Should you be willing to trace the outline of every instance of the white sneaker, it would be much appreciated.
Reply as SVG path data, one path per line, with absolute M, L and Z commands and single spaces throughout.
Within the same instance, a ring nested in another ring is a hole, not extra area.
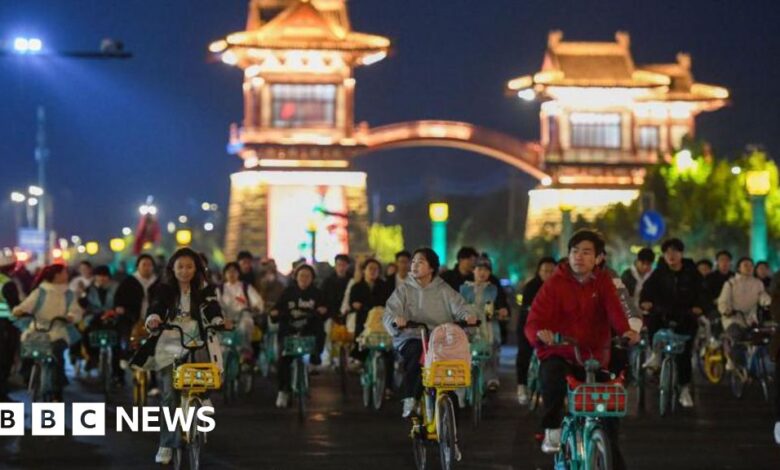
M 287 408 L 289 403 L 289 396 L 288 392 L 280 391 L 277 396 L 276 403 L 276 407 L 279 408 Z
M 693 408 L 694 404 L 691 394 L 689 384 L 681 388 L 679 399 L 680 404 L 685 408 Z
M 731 372 L 735 369 L 733 361 L 732 362 L 731 358 L 727 357 L 726 359 L 726 363 L 725 370 L 729 372 Z
M 527 406 L 529 402 L 529 398 L 527 389 L 526 385 L 517 385 L 517 397 L 518 403 L 522 406 Z
M 774 437 L 776 444 L 780 445 L 780 421 L 775 422 L 774 431 Z
M 124 359 L 120 359 L 119 364 L 120 369 L 123 370 L 127 370 L 129 365 L 128 361 Z
M 173 456 L 173 449 L 166 447 L 159 447 L 154 461 L 158 464 L 168 465 L 171 461 Z
M 653 351 L 650 356 L 645 362 L 642 367 L 646 369 L 658 370 L 660 367 L 661 355 Z
M 416 399 L 412 398 L 404 398 L 402 402 L 403 406 L 402 418 L 409 418 L 415 411 L 417 404 Z
M 560 450 L 561 442 L 561 428 L 555 429 L 545 429 L 545 436 L 541 446 L 542 452 L 548 454 L 552 454 L 556 453 Z
M 500 387 L 500 383 L 498 379 L 492 379 L 487 382 L 487 387 L 488 391 L 493 392 L 497 391 Z
M 207 398 L 202 401 L 202 407 L 211 407 L 213 410 L 214 408 L 213 404 L 210 398 Z M 215 412 L 211 411 L 204 411 L 204 414 L 208 416 L 213 416 Z
M 152 387 L 148 392 L 148 396 L 151 397 L 158 396 L 160 393 L 160 389 L 157 387 Z

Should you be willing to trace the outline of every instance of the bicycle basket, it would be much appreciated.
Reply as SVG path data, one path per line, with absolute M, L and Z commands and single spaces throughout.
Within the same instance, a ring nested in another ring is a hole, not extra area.
M 469 387 L 471 384 L 471 365 L 459 360 L 445 361 L 433 362 L 430 366 L 423 369 L 423 386 L 431 388 L 437 388 L 452 389 Z
M 232 346 L 240 344 L 240 337 L 239 332 L 235 330 L 229 331 L 224 331 L 220 333 L 220 341 L 223 346 Z
M 205 390 L 219 389 L 221 385 L 221 379 L 219 369 L 217 365 L 213 363 L 187 363 L 176 367 L 174 371 L 173 385 L 175 389 L 180 390 L 184 389 Z
M 344 324 L 333 323 L 330 330 L 331 341 L 335 343 L 352 343 L 355 337 L 353 333 L 349 332 L 348 327 Z
M 98 348 L 107 346 L 112 347 L 117 345 L 118 341 L 117 332 L 114 330 L 110 330 L 105 329 L 93 331 L 89 333 L 89 342 L 90 346 L 94 348 Z
M 386 333 L 376 332 L 365 335 L 362 340 L 364 348 L 370 349 L 387 350 L 392 349 L 392 337 Z
M 52 345 L 47 333 L 37 333 L 29 335 L 21 344 L 20 351 L 21 358 L 26 359 L 33 359 L 33 360 L 46 357 L 52 355 Z
M 470 344 L 470 348 L 472 359 L 486 359 L 492 356 L 492 344 L 480 338 L 475 338 Z
M 627 409 L 627 393 L 625 387 L 621 384 L 616 383 L 614 384 L 605 383 L 603 384 L 583 384 L 569 389 L 568 396 L 569 412 L 574 416 L 597 417 L 621 417 L 626 415 Z
M 308 354 L 313 354 L 315 349 L 315 337 L 311 336 L 289 336 L 284 339 L 282 355 L 285 356 L 300 356 Z
M 660 348 L 663 352 L 673 354 L 680 354 L 684 351 L 685 343 L 691 336 L 677 334 L 667 328 L 657 331 L 653 338 L 653 343 L 654 347 Z

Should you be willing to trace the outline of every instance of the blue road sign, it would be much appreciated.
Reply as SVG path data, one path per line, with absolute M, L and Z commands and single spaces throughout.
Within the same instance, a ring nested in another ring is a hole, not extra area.
M 664 219 L 662 215 L 655 211 L 649 210 L 642 213 L 639 223 L 639 232 L 642 239 L 648 242 L 655 242 L 659 240 L 664 236 L 666 228 Z

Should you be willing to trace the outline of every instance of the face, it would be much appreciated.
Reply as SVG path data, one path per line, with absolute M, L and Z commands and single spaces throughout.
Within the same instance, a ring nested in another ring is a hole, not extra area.
M 393 263 L 390 263 L 387 267 L 385 272 L 387 277 L 390 277 L 395 276 L 398 270 L 397 265 Z
M 410 258 L 404 256 L 400 256 L 396 261 L 398 272 L 400 275 L 405 276 L 409 273 L 410 269 L 411 262 Z
M 697 268 L 700 274 L 704 277 L 705 277 L 712 272 L 712 268 L 708 265 L 703 263 L 697 266 Z
M 636 265 L 637 271 L 641 274 L 645 274 L 649 272 L 652 268 L 652 263 L 645 261 L 637 260 Z
M 459 267 L 460 271 L 464 273 L 468 273 L 473 272 L 476 262 L 476 257 L 472 257 L 466 258 L 459 260 Z
M 154 266 L 151 260 L 147 258 L 143 258 L 138 265 L 137 269 L 139 274 L 143 278 L 148 278 L 152 276 L 154 272 Z
M 717 261 L 718 270 L 724 273 L 727 272 L 731 270 L 731 266 L 732 260 L 726 255 L 721 255 L 717 258 L 716 262 Z
M 252 260 L 248 258 L 242 258 L 242 259 L 238 261 L 241 272 L 246 273 L 250 272 L 252 269 Z
M 79 271 L 80 275 L 86 278 L 90 278 L 92 275 L 92 268 L 88 265 L 84 264 L 80 264 L 79 267 Z
M 603 259 L 603 255 L 597 255 L 596 252 L 595 246 L 592 241 L 584 240 L 571 248 L 569 254 L 569 263 L 573 272 L 578 275 L 586 275 L 592 272 L 595 268 Z
M 555 270 L 555 264 L 551 263 L 545 263 L 540 266 L 538 273 L 539 276 L 543 282 L 547 281 L 553 274 Z
M 485 267 L 479 266 L 480 267 L 475 267 L 474 272 L 475 281 L 483 283 L 488 282 L 491 274 L 491 270 Z
M 675 268 L 680 266 L 682 262 L 683 252 L 679 251 L 674 248 L 668 248 L 663 254 L 664 258 L 666 262 L 670 267 Z
M 240 273 L 234 267 L 230 267 L 232 268 L 227 269 L 224 274 L 225 276 L 225 281 L 229 283 L 234 283 L 238 281 Z
M 311 272 L 307 269 L 300 269 L 296 276 L 296 281 L 299 289 L 304 290 L 311 286 L 313 280 L 313 276 Z
M 177 259 L 174 264 L 174 274 L 177 280 L 182 283 L 190 283 L 196 275 L 196 265 L 194 260 L 187 256 L 182 256 Z
M 745 276 L 752 276 L 754 268 L 754 265 L 752 261 L 748 260 L 743 260 L 739 265 L 738 267 L 739 273 Z
M 367 282 L 373 282 L 377 280 L 379 276 L 380 272 L 380 268 L 377 264 L 372 262 L 367 265 L 364 270 L 364 276 Z
M 110 280 L 110 276 L 102 275 L 103 274 L 95 276 L 94 281 L 95 285 L 99 287 L 103 287 L 109 284 Z
M 339 259 L 335 263 L 335 271 L 337 275 L 337 276 L 342 277 L 346 276 L 349 267 L 349 263 L 344 260 Z
M 425 278 L 433 275 L 433 270 L 431 266 L 428 262 L 426 258 L 420 252 L 413 257 L 411 265 L 411 270 L 412 276 L 416 279 L 420 279 Z
M 757 277 L 762 279 L 770 277 L 771 273 L 768 266 L 765 264 L 759 264 L 756 269 L 756 273 Z
M 67 284 L 68 280 L 68 275 L 67 270 L 63 269 L 55 275 L 51 282 L 54 284 Z

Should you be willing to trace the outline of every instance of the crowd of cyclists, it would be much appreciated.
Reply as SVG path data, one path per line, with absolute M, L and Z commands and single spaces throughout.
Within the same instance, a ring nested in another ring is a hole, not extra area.
M 462 247 L 452 268 L 441 266 L 437 254 L 429 248 L 398 252 L 387 266 L 369 255 L 355 260 L 344 254 L 336 256 L 332 264 L 295 262 L 288 277 L 280 273 L 273 259 L 258 259 L 245 250 L 220 271 L 212 270 L 206 257 L 188 248 L 179 249 L 168 260 L 146 254 L 139 255 L 130 274 L 83 261 L 72 271 L 58 263 L 40 268 L 33 277 L 17 259 L 0 253 L 0 401 L 10 401 L 9 386 L 14 373 L 29 381 L 31 361 L 19 353 L 41 323 L 51 323 L 47 333 L 56 367 L 50 400 L 61 401 L 70 379 L 65 373 L 66 360 L 73 365 L 75 377 L 88 377 L 97 366 L 98 347 L 89 340 L 93 331 L 109 329 L 116 332 L 117 341 L 111 345 L 111 378 L 114 389 L 122 390 L 131 369 L 153 371 L 148 396 L 159 396 L 161 406 L 175 407 L 178 399 L 172 381 L 174 365 L 184 356 L 182 335 L 201 340 L 209 346 L 200 351 L 202 361 L 221 361 L 219 338 L 206 330 L 210 325 L 236 333 L 241 364 L 255 368 L 267 336 L 276 335 L 275 348 L 281 348 L 286 337 L 301 334 L 315 338 L 308 362 L 311 375 L 332 369 L 334 361 L 329 347 L 337 330 L 347 328 L 355 345 L 350 349 L 349 370 L 359 371 L 368 354 L 358 343 L 370 332 L 392 335 L 393 351 L 382 353 L 386 366 L 385 397 L 399 399 L 404 419 L 418 415 L 423 388 L 420 359 L 425 346 L 408 323 L 423 324 L 430 328 L 458 321 L 473 335 L 488 341 L 492 353 L 483 370 L 488 393 L 499 390 L 500 349 L 514 336 L 517 344 L 516 371 L 518 405 L 529 406 L 532 393 L 528 370 L 537 370 L 541 399 L 542 452 L 559 453 L 570 378 L 583 379 L 582 356 L 600 362 L 599 380 L 609 381 L 626 375 L 631 348 L 643 337 L 653 339 L 659 331 L 668 329 L 687 339 L 676 359 L 679 406 L 694 408 L 694 339 L 704 326 L 711 340 L 723 343 L 726 374 L 745 368 L 745 340 L 755 326 L 775 327 L 780 318 L 780 273 L 773 275 L 766 261 L 741 258 L 735 263 L 729 251 L 719 251 L 714 261 L 686 259 L 684 242 L 671 237 L 661 244 L 659 257 L 650 247 L 639 250 L 632 265 L 619 275 L 608 267 L 605 240 L 596 231 L 580 230 L 569 241 L 565 258 L 542 257 L 532 276 L 518 287 L 517 302 L 493 272 L 491 258 L 470 247 Z M 291 358 L 276 351 L 277 408 L 287 408 L 291 404 Z M 162 431 L 156 463 L 169 464 L 178 438 L 176 433 Z M 624 466 L 617 443 L 618 419 L 605 419 L 614 469 Z M 663 354 L 660 341 L 654 341 L 641 367 L 648 375 L 658 374 Z M 775 392 L 774 439 L 780 445 L 780 393 Z M 772 363 L 780 358 L 780 333 L 774 333 L 768 354 Z M 517 312 L 515 336 L 507 334 L 513 310 Z M 775 384 L 780 383 L 780 370 L 775 369 Z M 393 380 L 397 369 L 402 378 L 398 384 Z M 32 316 L 32 324 L 18 321 Z

